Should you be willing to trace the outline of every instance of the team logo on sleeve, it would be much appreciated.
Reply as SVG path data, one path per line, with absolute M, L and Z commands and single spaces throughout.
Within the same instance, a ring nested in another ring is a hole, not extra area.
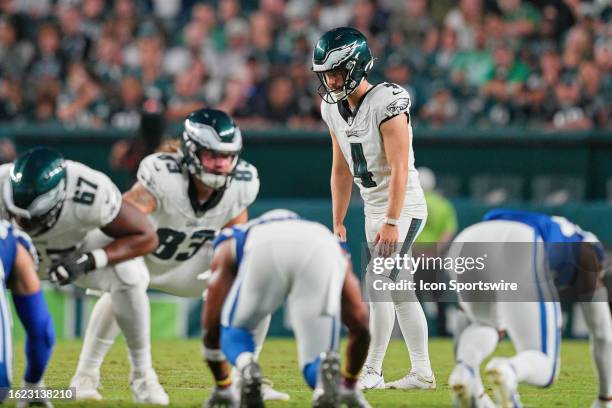
M 386 108 L 386 109 L 390 116 L 395 116 L 401 113 L 407 109 L 410 105 L 410 99 L 408 98 L 400 98 L 390 103 Z

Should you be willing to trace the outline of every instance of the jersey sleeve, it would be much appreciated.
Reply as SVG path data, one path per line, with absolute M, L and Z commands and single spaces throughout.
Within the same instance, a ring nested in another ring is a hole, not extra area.
M 122 197 L 119 190 L 109 177 L 102 173 L 80 164 L 72 162 L 68 162 L 68 170 L 74 173 L 69 180 L 71 193 L 69 197 L 75 207 L 76 218 L 86 227 L 92 229 L 101 228 L 111 223 L 118 215 L 121 207 Z
M 13 165 L 12 163 L 1 164 L 0 167 L 0 219 L 9 219 L 9 215 L 6 207 L 4 203 L 5 203 L 4 196 L 5 192 L 4 187 L 5 189 L 5 182 L 8 182 L 10 175 L 10 171 Z
M 0 254 L 3 270 L 2 269 L 3 274 L 2 278 L 6 281 L 11 275 L 17 251 L 17 245 L 18 241 L 14 235 L 14 229 L 8 221 L 4 220 L 0 220 Z
M 137 174 L 137 179 L 155 198 L 157 202 L 157 210 L 159 211 L 164 205 L 165 197 L 171 197 L 174 191 L 180 195 L 179 187 L 182 183 L 178 180 L 174 180 L 172 176 L 181 175 L 181 167 L 177 155 L 166 153 L 157 153 L 148 156 L 141 161 Z
M 153 165 L 156 160 L 156 156 L 151 155 L 144 158 L 141 162 L 138 169 L 137 174 L 137 180 L 155 197 L 158 207 L 161 202 L 162 190 L 156 176 L 156 166 Z
M 404 113 L 409 120 L 409 113 L 411 102 L 409 94 L 407 90 L 400 86 L 392 83 L 385 83 L 379 86 L 382 88 L 378 91 L 377 100 L 373 110 L 378 128 L 386 121 Z
M 253 165 L 243 160 L 240 160 L 236 168 L 235 174 L 231 183 L 236 183 L 238 190 L 237 199 L 233 206 L 231 213 L 231 218 L 234 218 L 251 205 L 255 200 L 259 192 L 260 184 L 257 168 Z

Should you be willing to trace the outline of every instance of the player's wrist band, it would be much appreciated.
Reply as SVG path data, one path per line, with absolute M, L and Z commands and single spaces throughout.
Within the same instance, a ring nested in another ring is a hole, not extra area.
M 224 354 L 220 349 L 216 349 L 208 348 L 204 346 L 203 351 L 204 356 L 208 361 L 219 362 L 225 361 L 225 359 L 226 359 Z
M 218 387 L 220 387 L 224 388 L 232 384 L 232 378 L 231 373 L 224 379 L 220 380 L 216 380 L 215 382 Z
M 342 367 L 341 370 L 341 376 L 349 380 L 357 380 L 359 377 L 359 372 L 355 374 L 351 374 L 347 371 L 345 367 Z
M 103 268 L 108 265 L 108 256 L 106 252 L 103 248 L 99 248 L 94 250 L 90 252 L 94 259 L 95 267 L 95 269 Z
M 396 227 L 399 221 L 398 219 L 390 218 L 392 217 L 387 216 L 385 220 L 385 224 L 391 225 Z

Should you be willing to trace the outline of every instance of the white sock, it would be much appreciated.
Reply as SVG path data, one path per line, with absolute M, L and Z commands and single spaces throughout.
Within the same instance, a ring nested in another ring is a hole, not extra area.
M 105 293 L 96 303 L 92 311 L 86 331 L 80 356 L 77 368 L 77 373 L 81 373 L 93 376 L 99 378 L 99 372 L 105 356 L 113 343 L 120 330 L 115 318 L 112 307 L 112 300 L 109 293 Z
M 599 397 L 612 398 L 612 318 L 608 302 L 579 302 L 581 308 L 590 333 L 591 349 L 597 373 L 599 384 Z M 606 287 L 600 287 L 595 292 L 596 297 L 601 297 L 607 300 Z
M 518 353 L 509 360 L 516 373 L 518 382 L 523 383 L 524 382 L 534 386 L 543 387 L 548 385 L 553 372 L 555 355 L 548 355 L 540 351 L 534 350 L 526 350 Z
M 239 354 L 237 358 L 236 359 L 236 369 L 240 372 L 245 366 L 249 364 L 256 359 L 254 353 L 250 352 L 244 352 L 240 354 Z
M 482 394 L 484 390 L 480 376 L 480 365 L 495 349 L 499 336 L 494 328 L 487 326 L 470 325 L 463 331 L 457 340 L 457 353 L 456 357 L 457 363 L 465 364 L 473 370 L 476 383 L 476 391 L 478 395 Z
M 365 365 L 371 367 L 377 372 L 381 372 L 384 358 L 392 332 L 395 321 L 395 308 L 393 302 L 370 302 L 370 312 L 369 323 L 371 338 L 368 354 Z
M 152 368 L 151 350 L 150 341 L 150 307 L 148 298 L 146 292 L 146 288 L 138 287 L 132 287 L 124 290 L 118 290 L 112 293 L 112 299 L 113 309 L 117 322 L 123 333 L 127 342 L 129 358 L 135 375 L 142 375 Z
M 257 326 L 254 331 L 255 352 L 255 359 L 258 360 L 262 350 L 265 339 L 267 335 L 271 320 L 271 315 L 266 316 Z
M 432 375 L 431 365 L 428 352 L 428 330 L 427 321 L 422 306 L 418 301 L 394 303 L 400 328 L 406 344 L 410 357 L 412 369 L 420 376 L 428 377 Z

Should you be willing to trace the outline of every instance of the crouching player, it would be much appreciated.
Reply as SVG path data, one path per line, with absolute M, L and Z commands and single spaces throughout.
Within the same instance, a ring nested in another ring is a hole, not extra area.
M 254 357 L 255 347 L 252 332 L 261 320 L 276 310 L 287 298 L 298 347 L 299 361 L 305 380 L 314 391 L 312 405 L 320 407 L 335 407 L 341 402 L 353 407 L 370 407 L 356 385 L 357 379 L 366 357 L 369 343 L 368 318 L 367 310 L 361 299 L 359 286 L 348 259 L 335 236 L 322 225 L 301 219 L 295 213 L 285 210 L 274 210 L 241 226 L 223 230 L 215 241 L 215 251 L 211 267 L 213 275 L 209 284 L 205 307 L 203 311 L 204 351 L 207 362 L 217 383 L 206 406 L 237 406 L 239 397 L 241 407 L 263 407 L 260 391 L 262 374 Z M 346 363 L 341 371 L 337 350 L 340 326 L 340 314 L 349 332 Z M 239 396 L 235 394 L 228 366 L 225 362 L 226 357 L 241 373 L 242 378 Z
M 584 231 L 564 218 L 522 211 L 508 210 L 493 210 L 485 215 L 484 221 L 469 227 L 456 237 L 451 247 L 451 256 L 469 256 L 470 246 L 464 243 L 495 243 L 488 255 L 487 263 L 491 268 L 504 269 L 503 277 L 517 277 L 531 275 L 531 281 L 540 298 L 539 302 L 465 302 L 461 305 L 472 323 L 460 334 L 457 345 L 457 364 L 448 381 L 456 407 L 485 407 L 494 406 L 486 394 L 479 376 L 479 365 L 494 350 L 498 340 L 498 328 L 507 330 L 517 352 L 512 358 L 493 358 L 486 367 L 487 376 L 492 380 L 497 399 L 497 407 L 521 407 L 517 387 L 522 382 L 541 387 L 550 386 L 558 376 L 561 316 L 558 302 L 548 301 L 556 298 L 556 290 L 570 286 L 579 300 L 591 337 L 593 355 L 599 380 L 599 395 L 591 408 L 612 407 L 612 322 L 605 289 L 600 274 L 604 257 L 603 247 L 592 233 Z M 544 278 L 549 271 L 553 273 L 550 279 Z M 533 248 L 527 255 L 524 248 Z
M 48 311 L 41 287 L 36 268 L 36 253 L 27 236 L 13 228 L 11 224 L 6 221 L 0 221 L 0 275 L 1 279 L 0 298 L 1 335 L 2 353 L 0 357 L 0 404 L 7 396 L 8 390 L 11 386 L 12 376 L 12 337 L 11 314 L 7 301 L 6 292 L 7 288 L 11 290 L 14 304 L 17 314 L 26 332 L 26 367 L 23 384 L 25 388 L 43 387 L 43 376 L 52 352 L 55 339 L 52 319 Z M 40 406 L 51 406 L 49 402 L 39 400 L 35 402 Z M 28 402 L 20 401 L 19 406 L 29 406 Z

